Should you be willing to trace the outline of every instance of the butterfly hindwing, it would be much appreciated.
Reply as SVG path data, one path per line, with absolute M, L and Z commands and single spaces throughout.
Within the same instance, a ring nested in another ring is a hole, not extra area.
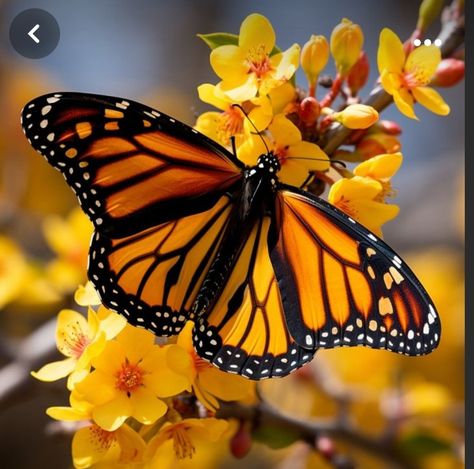
M 45 157 L 51 165 L 62 172 L 70 186 L 76 194 L 84 210 L 99 231 L 116 236 L 127 236 L 152 226 L 190 214 L 209 209 L 226 190 L 241 179 L 241 163 L 222 147 L 191 128 L 167 116 L 139 103 L 124 99 L 78 93 L 56 93 L 37 98 L 25 106 L 22 115 L 22 122 L 25 133 L 33 147 Z
M 228 196 L 222 196 L 216 204 L 209 210 L 164 223 L 127 237 L 115 239 L 98 232 L 94 234 L 89 256 L 89 276 L 100 295 L 104 304 L 124 315 L 131 324 L 146 328 L 159 336 L 168 336 L 177 334 L 189 318 L 189 312 L 198 292 L 201 283 L 215 255 L 220 242 L 227 226 L 233 203 Z
M 428 295 L 413 273 L 399 257 L 381 240 L 335 207 L 311 195 L 284 185 L 277 195 L 276 206 L 279 234 L 279 239 L 271 253 L 271 257 L 279 283 L 289 330 L 296 342 L 302 345 L 326 348 L 360 345 L 384 349 L 409 355 L 418 355 L 428 353 L 438 345 L 440 334 L 440 323 L 438 315 Z
M 264 216 L 255 223 L 236 260 L 229 277 L 219 296 L 208 313 L 196 321 L 194 344 L 199 354 L 219 368 L 228 372 L 240 374 L 254 380 L 284 376 L 312 359 L 315 351 L 312 347 L 308 349 L 300 346 L 293 340 L 288 331 L 278 286 L 269 255 L 268 238 L 270 227 L 270 217 Z

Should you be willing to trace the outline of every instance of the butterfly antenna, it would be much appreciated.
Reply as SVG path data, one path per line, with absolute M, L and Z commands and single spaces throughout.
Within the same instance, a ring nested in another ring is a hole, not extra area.
M 237 107 L 235 108 L 241 109 L 240 110 L 248 120 L 257 133 L 260 136 L 268 154 L 270 151 L 266 142 L 261 133 L 258 129 L 254 123 L 250 118 L 248 114 L 243 108 L 241 105 L 237 104 L 232 104 L 232 107 Z

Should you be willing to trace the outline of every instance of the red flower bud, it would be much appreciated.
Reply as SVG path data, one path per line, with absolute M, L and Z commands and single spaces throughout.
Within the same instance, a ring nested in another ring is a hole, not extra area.
M 448 58 L 442 60 L 439 65 L 431 82 L 432 85 L 440 87 L 450 87 L 455 85 L 464 78 L 465 70 L 465 65 L 464 61 L 452 58 Z
M 392 135 L 397 135 L 401 134 L 402 130 L 400 126 L 400 125 L 393 121 L 386 120 L 382 120 L 377 123 L 376 125 L 380 128 L 380 130 L 387 134 Z
M 241 422 L 238 430 L 235 434 L 230 441 L 230 448 L 232 455 L 236 458 L 240 459 L 246 456 L 250 450 L 252 445 L 252 441 L 250 433 L 246 430 L 243 422 Z
M 321 436 L 323 437 L 318 437 L 316 440 L 316 448 L 322 455 L 328 459 L 330 459 L 334 456 L 335 448 L 333 441 L 329 438 L 325 436 Z
M 300 104 L 299 111 L 299 116 L 303 123 L 308 126 L 314 125 L 320 114 L 321 107 L 318 101 L 313 97 L 310 96 L 303 99 Z
M 351 68 L 347 78 L 347 82 L 352 94 L 352 95 L 356 95 L 361 88 L 365 85 L 369 76 L 370 68 L 369 62 L 366 53 L 362 51 L 356 63 Z

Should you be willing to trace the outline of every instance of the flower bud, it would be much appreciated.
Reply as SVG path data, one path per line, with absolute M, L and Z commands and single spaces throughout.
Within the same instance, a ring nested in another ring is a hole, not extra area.
M 321 35 L 312 35 L 310 39 L 304 45 L 301 52 L 301 66 L 306 75 L 310 88 L 315 86 L 319 75 L 326 65 L 329 57 L 329 46 L 325 37 Z
M 377 122 L 379 115 L 377 111 L 373 107 L 362 104 L 355 104 L 347 106 L 344 110 L 331 115 L 332 119 L 340 123 L 350 129 L 365 129 Z
M 356 148 L 358 154 L 362 155 L 363 159 L 367 159 L 380 154 L 400 152 L 401 146 L 399 140 L 394 136 L 380 132 L 372 134 L 369 134 L 359 142 L 357 143 Z
M 400 125 L 393 121 L 386 120 L 382 120 L 378 122 L 376 127 L 386 134 L 393 135 L 400 135 L 402 131 Z
M 317 100 L 313 97 L 310 96 L 303 99 L 300 104 L 299 109 L 299 116 L 305 125 L 309 126 L 314 125 L 320 114 L 321 109 L 319 104 Z
M 435 86 L 444 87 L 450 87 L 455 85 L 464 78 L 465 70 L 465 65 L 464 61 L 452 58 L 448 58 L 442 60 L 438 66 L 436 71 L 431 81 L 431 85 Z
M 349 20 L 345 18 L 333 29 L 330 40 L 330 49 L 335 61 L 337 70 L 340 75 L 345 77 L 358 59 L 363 45 L 364 37 L 361 29 L 359 25 L 353 23 Z
M 240 459 L 246 456 L 250 450 L 252 445 L 252 440 L 251 436 L 249 432 L 245 427 L 244 423 L 241 422 L 237 431 L 230 441 L 230 450 L 232 454 L 235 458 Z
M 366 53 L 362 51 L 357 61 L 351 69 L 347 77 L 347 82 L 352 94 L 352 95 L 356 95 L 361 88 L 365 85 L 369 76 L 370 68 L 368 59 Z
M 426 31 L 429 27 L 436 19 L 440 15 L 441 9 L 444 3 L 444 0 L 423 0 L 420 6 L 418 20 L 416 29 L 422 32 Z

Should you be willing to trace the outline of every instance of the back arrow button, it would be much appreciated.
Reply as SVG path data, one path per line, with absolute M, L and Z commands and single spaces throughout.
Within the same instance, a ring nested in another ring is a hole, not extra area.
M 40 59 L 50 54 L 57 47 L 60 37 L 60 28 L 55 18 L 47 11 L 40 9 L 28 9 L 18 14 L 13 20 L 10 26 L 10 42 L 14 49 L 20 54 L 25 57 L 33 59 Z
M 41 25 L 37 24 L 28 32 L 28 36 L 30 36 L 33 41 L 35 41 L 38 45 L 40 42 L 40 40 L 36 37 L 34 33 L 41 27 L 39 26 Z

